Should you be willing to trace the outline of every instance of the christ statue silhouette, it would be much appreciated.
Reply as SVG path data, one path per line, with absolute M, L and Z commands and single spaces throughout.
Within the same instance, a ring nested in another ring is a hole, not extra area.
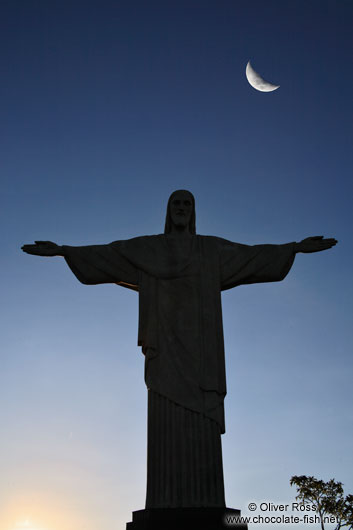
M 338 242 L 334 239 L 325 239 L 321 236 L 309 237 L 301 241 L 278 245 L 268 244 L 250 246 L 232 242 L 221 238 L 196 234 L 194 197 L 188 190 L 177 190 L 169 197 L 164 233 L 113 242 L 109 244 L 84 246 L 60 246 L 48 241 L 36 241 L 34 245 L 24 245 L 22 249 L 25 253 L 42 256 L 62 256 L 79 281 L 88 285 L 113 283 L 139 292 L 139 323 L 138 342 L 145 356 L 145 380 L 148 390 L 148 423 L 146 508 L 225 507 L 221 441 L 221 434 L 225 433 L 224 402 L 226 387 L 221 301 L 221 292 L 239 285 L 280 281 L 284 279 L 292 266 L 296 253 L 319 252 L 330 248 Z

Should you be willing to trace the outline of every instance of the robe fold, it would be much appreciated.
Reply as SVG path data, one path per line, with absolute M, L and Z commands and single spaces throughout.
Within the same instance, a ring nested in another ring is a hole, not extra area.
M 280 281 L 285 278 L 293 263 L 295 254 L 294 243 L 279 245 L 258 245 L 250 246 L 231 242 L 218 237 L 194 235 L 189 237 L 181 253 L 175 237 L 164 235 L 144 236 L 103 245 L 95 245 L 76 247 L 64 246 L 65 258 L 74 275 L 84 284 L 114 283 L 139 292 L 139 321 L 138 342 L 145 356 L 145 382 L 149 389 L 190 411 L 197 412 L 218 423 L 221 433 L 225 432 L 223 401 L 226 394 L 226 384 L 221 301 L 221 291 L 245 284 Z

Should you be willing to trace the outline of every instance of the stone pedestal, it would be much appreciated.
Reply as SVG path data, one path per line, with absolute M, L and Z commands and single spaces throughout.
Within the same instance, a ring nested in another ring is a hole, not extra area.
M 234 519 L 240 516 L 240 510 L 228 508 L 176 508 L 146 509 L 133 512 L 133 521 L 126 524 L 126 530 L 223 530 L 227 529 L 248 530 L 247 524 L 235 524 Z M 227 517 L 229 518 L 227 523 Z

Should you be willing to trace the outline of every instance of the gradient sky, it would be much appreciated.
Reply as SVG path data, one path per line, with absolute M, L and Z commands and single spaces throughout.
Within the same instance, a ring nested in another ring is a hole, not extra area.
M 137 346 L 138 296 L 134 292 L 112 285 L 87 287 L 79 283 L 61 258 L 39 258 L 23 254 L 19 246 L 42 238 L 69 245 L 92 244 L 163 232 L 167 196 L 176 188 L 190 189 L 196 197 L 197 232 L 245 243 L 285 243 L 316 234 L 339 239 L 339 245 L 324 253 L 297 256 L 292 270 L 284 282 L 240 287 L 222 294 L 227 367 L 226 434 L 222 437 L 227 506 L 246 510 L 249 501 L 294 502 L 295 490 L 289 486 L 290 476 L 303 474 L 343 481 L 347 493 L 353 493 L 352 330 L 352 95 L 353 3 L 347 0 L 178 0 L 150 1 L 2 0 L 0 9 L 1 73 L 1 241 L 2 285 L 0 405 L 2 433 L 0 439 L 0 530 L 124 530 L 133 510 L 144 508 L 146 472 L 146 390 L 143 379 L 143 357 Z M 248 60 L 265 79 L 281 87 L 273 93 L 260 93 L 249 86 L 244 74 Z

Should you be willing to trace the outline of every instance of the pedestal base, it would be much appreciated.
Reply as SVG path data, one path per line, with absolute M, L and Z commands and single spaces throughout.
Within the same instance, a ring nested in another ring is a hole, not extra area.
M 133 521 L 126 524 L 126 530 L 222 530 L 227 529 L 248 530 L 247 524 L 240 523 L 236 524 L 235 519 L 240 516 L 240 510 L 228 508 L 176 508 L 146 509 L 133 512 Z

